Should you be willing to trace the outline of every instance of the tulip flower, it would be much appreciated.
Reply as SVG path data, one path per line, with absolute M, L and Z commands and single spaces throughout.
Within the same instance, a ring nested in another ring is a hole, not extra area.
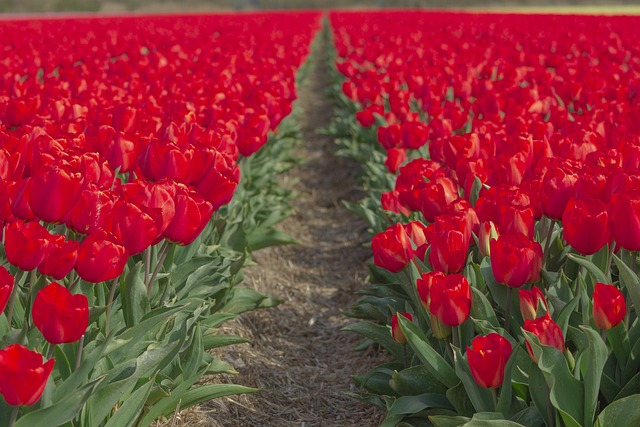
M 53 368 L 55 360 L 51 359 L 44 363 L 42 355 L 19 344 L 12 344 L 5 348 L 0 350 L 0 392 L 7 403 L 13 406 L 30 406 L 36 403 L 40 399 Z
M 626 303 L 623 295 L 621 291 L 611 284 L 596 283 L 593 295 L 593 315 L 595 324 L 599 329 L 608 330 L 620 324 L 626 315 Z
M 159 235 L 155 220 L 141 207 L 121 199 L 115 203 L 112 214 L 113 218 L 112 228 L 112 232 L 116 239 L 128 250 L 131 255 L 135 255 L 142 252 L 148 247 L 152 245 Z
M 15 283 L 14 276 L 9 273 L 4 267 L 0 266 L 0 314 L 4 310 L 7 304 L 13 290 Z
M 399 325 L 398 318 L 399 315 L 404 317 L 410 321 L 414 321 L 411 313 L 405 312 L 407 313 L 402 313 L 398 312 L 392 316 L 391 323 L 391 331 L 393 339 L 397 342 L 401 344 L 406 344 L 407 340 Z
M 7 260 L 12 264 L 25 271 L 30 271 L 38 267 L 43 260 L 45 256 L 50 235 L 48 231 L 39 223 L 34 221 L 30 222 L 24 222 L 20 220 L 15 220 L 7 225 L 5 231 L 5 247 Z
M 397 148 L 392 148 L 387 150 L 387 157 L 384 163 L 389 173 L 396 174 L 406 159 L 407 158 L 405 149 Z
M 640 250 L 640 198 L 637 192 L 626 194 L 613 194 L 609 211 L 610 223 L 613 237 L 619 246 L 630 251 L 636 251 Z
M 429 295 L 429 311 L 440 319 L 445 325 L 452 326 L 457 326 L 463 323 L 469 317 L 471 306 L 471 290 L 466 277 L 461 274 L 450 274 L 441 278 L 439 277 L 434 280 L 430 288 Z
M 485 336 L 478 336 L 473 339 L 470 347 L 466 347 L 466 353 L 471 373 L 475 381 L 481 386 L 485 388 L 497 388 L 501 386 L 504 379 L 505 368 L 512 351 L 512 345 L 507 339 L 496 333 L 491 333 Z
M 33 174 L 29 182 L 27 190 L 29 194 L 29 203 L 34 213 L 41 219 L 47 222 L 54 223 L 60 222 L 73 207 L 78 200 L 83 186 L 83 178 L 79 173 L 75 173 L 67 168 L 60 166 L 52 166 L 54 167 L 45 168 L 38 170 Z
M 578 175 L 573 166 L 568 161 L 561 166 L 557 165 L 553 167 L 545 174 L 541 183 L 540 196 L 544 213 L 551 219 L 561 220 L 567 204 L 574 192 L 574 188 L 575 184 L 578 179 Z
M 117 242 L 114 236 L 103 230 L 99 230 L 91 234 L 80 244 L 75 268 L 79 276 L 84 280 L 95 283 L 114 279 L 120 275 L 123 271 L 129 256 L 127 249 Z
M 32 316 L 36 328 L 40 331 L 47 341 L 53 344 L 70 343 L 79 340 L 87 329 L 89 317 L 89 309 L 87 297 L 81 294 L 73 294 L 65 287 L 55 282 L 46 286 L 37 293 L 33 303 Z
M 465 237 L 463 232 L 456 230 L 451 229 L 447 230 L 434 230 L 429 237 L 430 243 L 429 262 L 435 270 L 445 273 L 458 273 L 464 268 L 467 256 L 469 242 Z
M 490 242 L 497 239 L 499 235 L 494 223 L 491 221 L 481 223 L 478 238 L 478 247 L 480 254 L 484 257 L 490 256 Z
M 581 254 L 588 255 L 594 254 L 610 241 L 610 234 L 607 207 L 604 203 L 596 199 L 586 200 L 581 200 L 572 198 L 568 203 L 564 212 L 562 219 L 564 237 L 568 244 Z
M 526 320 L 524 324 L 524 330 L 534 334 L 538 339 L 541 345 L 554 346 L 558 351 L 563 352 L 565 347 L 564 340 L 561 329 L 553 320 L 547 312 L 545 316 L 532 320 Z M 528 341 L 526 343 L 528 351 L 534 363 L 537 363 L 533 350 Z
M 175 215 L 164 232 L 165 238 L 179 245 L 187 245 L 194 241 L 206 226 L 210 220 L 213 213 L 213 206 L 196 193 L 188 190 L 186 186 L 178 186 L 177 193 L 175 199 Z
M 373 237 L 371 244 L 374 258 L 374 262 L 376 266 L 386 269 L 389 271 L 396 273 L 404 269 L 414 256 L 409 238 L 402 224 L 398 223 Z
M 494 276 L 497 281 L 513 288 L 517 288 L 528 282 L 535 282 L 539 280 L 543 257 L 542 246 L 538 243 L 531 240 L 521 233 L 514 234 L 501 234 L 498 239 L 490 241 L 490 255 L 491 265 Z
M 431 288 L 434 282 L 445 277 L 445 274 L 439 271 L 431 271 L 423 274 L 416 282 L 417 291 L 423 305 L 426 310 L 429 311 L 430 301 L 431 301 L 430 294 Z
M 50 276 L 57 280 L 61 280 L 74 268 L 77 258 L 77 251 L 80 244 L 74 240 L 66 240 L 63 235 L 50 235 L 43 260 L 38 267 L 38 271 L 42 274 Z
M 531 291 L 522 289 L 518 291 L 521 315 L 524 320 L 534 320 L 537 316 L 537 312 L 541 301 L 546 309 L 548 306 L 544 295 L 540 288 L 534 286 Z

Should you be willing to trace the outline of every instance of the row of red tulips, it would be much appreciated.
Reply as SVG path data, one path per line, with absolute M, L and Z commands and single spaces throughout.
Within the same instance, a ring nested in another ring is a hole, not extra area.
M 33 425 L 46 420 L 47 425 L 116 425 L 147 424 L 178 406 L 225 394 L 253 391 L 236 385 L 189 396 L 188 391 L 204 373 L 233 372 L 232 368 L 208 355 L 205 349 L 244 341 L 239 337 L 215 337 L 218 325 L 242 311 L 274 303 L 250 289 L 234 289 L 249 250 L 272 243 L 251 241 L 250 233 L 262 227 L 260 218 L 287 213 L 282 201 L 251 208 L 241 206 L 275 178 L 267 168 L 252 168 L 249 187 L 240 183 L 241 166 L 272 137 L 293 106 L 297 70 L 306 58 L 320 15 L 306 12 L 298 15 L 278 14 L 51 19 L 2 21 L 3 57 L 0 66 L 0 220 L 5 260 L 0 270 L 0 391 L 9 408 L 0 402 L 0 411 L 10 424 Z M 277 148 L 264 155 L 284 158 Z
M 635 89 L 640 77 L 640 54 L 634 41 L 638 35 L 637 17 L 541 16 L 395 12 L 362 14 L 336 13 L 331 15 L 344 106 L 356 113 L 341 125 L 361 147 L 342 141 L 352 156 L 366 161 L 366 184 L 376 201 L 368 200 L 355 209 L 364 214 L 376 231 L 372 244 L 375 265 L 389 273 L 374 269 L 371 293 L 353 308 L 353 315 L 392 322 L 392 337 L 402 346 L 409 345 L 414 357 L 398 370 L 398 363 L 381 366 L 359 381 L 385 400 L 361 395 L 389 410 L 385 425 L 460 425 L 488 417 L 498 425 L 636 425 L 638 418 L 616 419 L 619 408 L 630 409 L 640 401 L 640 390 L 633 384 L 640 377 L 633 343 L 640 333 L 638 259 L 640 247 L 640 146 Z M 381 343 L 398 356 L 398 347 L 381 338 L 374 324 L 359 324 L 351 328 Z M 414 376 L 419 366 L 421 391 L 403 389 L 398 385 Z M 518 349 L 526 347 L 531 358 L 523 360 Z

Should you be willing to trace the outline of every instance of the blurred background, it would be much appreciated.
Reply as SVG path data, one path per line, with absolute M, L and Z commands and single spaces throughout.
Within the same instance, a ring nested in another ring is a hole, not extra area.
M 103 12 L 107 13 L 144 12 L 206 11 L 229 10 L 292 9 L 319 8 L 403 8 L 407 7 L 434 8 L 452 8 L 473 7 L 477 8 L 512 7 L 522 6 L 536 8 L 555 6 L 569 7 L 574 6 L 593 6 L 606 13 L 609 6 L 614 11 L 624 11 L 626 7 L 640 6 L 640 0 L 180 0 L 0 0 L 0 13 L 68 12 Z

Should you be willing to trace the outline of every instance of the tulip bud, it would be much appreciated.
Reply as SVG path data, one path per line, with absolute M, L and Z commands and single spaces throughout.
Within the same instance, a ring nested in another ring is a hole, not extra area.
M 484 257 L 490 256 L 490 242 L 497 239 L 499 235 L 494 223 L 492 221 L 488 221 L 482 223 L 480 227 L 478 239 L 478 247 L 481 255 Z
M 391 323 L 392 328 L 391 329 L 392 336 L 395 341 L 401 344 L 406 344 L 407 342 L 406 338 L 400 327 L 398 320 L 398 314 L 404 317 L 410 321 L 414 321 L 411 313 L 402 313 L 398 312 L 392 316 Z
M 413 253 L 409 238 L 402 224 L 398 223 L 373 237 L 371 245 L 374 257 L 374 262 L 376 266 L 386 269 L 389 271 L 396 273 L 404 269 L 413 257 Z
M 434 281 L 444 278 L 445 274 L 439 271 L 435 271 L 431 272 L 423 273 L 422 277 L 417 280 L 416 285 L 418 293 L 425 310 L 429 311 L 430 301 L 430 291 Z
M 0 351 L 0 392 L 7 403 L 13 406 L 30 406 L 36 403 L 40 398 L 45 388 L 48 379 L 53 369 L 55 361 L 53 358 L 43 364 L 43 358 L 41 354 L 30 350 L 19 344 L 12 344 Z
M 507 363 L 512 352 L 512 345 L 507 339 L 496 333 L 491 333 L 486 336 L 477 336 L 472 341 L 472 346 L 466 348 L 466 353 L 471 373 L 475 381 L 481 386 L 487 388 L 497 388 L 501 386 L 504 379 L 505 369 Z
M 435 315 L 431 315 L 430 318 L 431 327 L 433 335 L 436 339 L 445 339 L 450 336 L 452 331 L 451 327 L 445 324 Z
M 596 283 L 593 295 L 593 315 L 596 326 L 601 329 L 606 330 L 613 328 L 622 322 L 626 314 L 626 303 L 623 294 L 615 286 L 610 284 Z
M 73 294 L 65 287 L 55 282 L 48 285 L 37 293 L 33 303 L 32 314 L 33 321 L 36 327 L 49 343 L 55 344 L 76 342 L 86 332 L 89 318 L 89 310 L 87 297 L 81 294 Z
M 545 308 L 548 308 L 548 306 L 544 295 L 540 288 L 534 286 L 531 291 L 525 290 L 522 289 L 518 291 L 519 295 L 520 308 L 521 314 L 524 320 L 534 320 L 537 316 L 537 312 L 539 307 L 539 303 L 542 302 Z
M 560 328 L 553 320 L 547 312 L 546 315 L 533 320 L 526 320 L 524 324 L 524 330 L 536 335 L 541 345 L 553 346 L 561 352 L 564 352 L 564 338 Z M 537 363 L 533 350 L 528 341 L 526 343 L 528 351 L 534 363 Z

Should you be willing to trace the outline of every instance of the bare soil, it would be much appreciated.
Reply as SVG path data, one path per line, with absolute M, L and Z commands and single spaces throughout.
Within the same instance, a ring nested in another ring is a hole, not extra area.
M 257 393 L 214 400 L 193 410 L 177 414 L 167 425 L 246 427 L 252 426 L 307 427 L 378 426 L 382 420 L 382 412 L 349 397 L 345 393 L 355 388 L 350 375 L 365 372 L 381 362 L 381 354 L 377 352 L 353 352 L 359 337 L 340 329 L 354 321 L 342 314 L 356 299 L 354 292 L 363 287 L 367 276 L 366 264 L 371 256 L 366 224 L 343 206 L 343 200 L 356 201 L 363 196 L 353 180 L 358 168 L 352 161 L 334 156 L 335 145 L 331 138 L 318 133 L 332 120 L 332 105 L 326 91 L 329 86 L 326 64 L 317 59 L 300 92 L 296 107 L 304 141 L 298 148 L 303 164 L 282 178 L 283 185 L 294 188 L 300 195 L 292 202 L 296 213 L 281 224 L 281 228 L 299 240 L 301 244 L 271 248 L 255 252 L 254 259 L 258 265 L 248 269 L 246 282 L 261 292 L 273 294 L 284 302 L 279 307 L 244 314 L 225 331 L 251 339 L 251 344 L 224 348 L 215 354 L 231 363 L 240 373 L 234 376 L 223 375 L 212 378 L 210 382 L 230 382 L 262 389 Z

